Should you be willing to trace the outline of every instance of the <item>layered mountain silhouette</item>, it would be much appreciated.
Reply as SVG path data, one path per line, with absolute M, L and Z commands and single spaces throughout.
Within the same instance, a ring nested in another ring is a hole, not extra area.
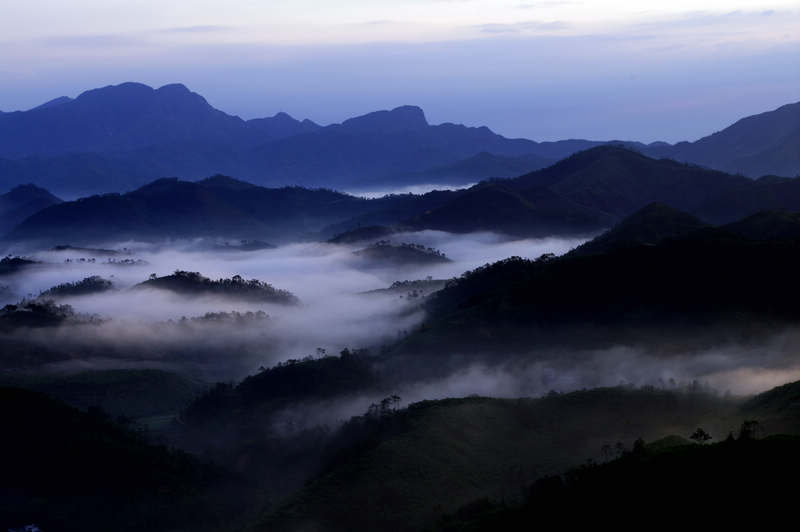
M 471 128 L 453 124 L 429 125 L 421 109 L 411 106 L 375 112 L 326 127 L 281 113 L 271 117 L 246 121 L 213 108 L 203 97 L 176 83 L 156 89 L 137 83 L 125 83 L 84 92 L 76 98 L 61 97 L 27 111 L 0 114 L 0 182 L 10 186 L 25 179 L 67 196 L 101 192 L 129 190 L 166 175 L 194 179 L 217 173 L 236 175 L 258 184 L 281 185 L 295 184 L 344 188 L 372 184 L 424 182 L 433 179 L 467 182 L 494 176 L 505 177 L 542 166 L 555 159 L 550 154 L 588 147 L 584 142 L 547 145 L 548 156 L 533 156 L 537 143 L 521 139 L 511 140 L 495 134 L 487 128 Z M 490 156 L 469 160 L 486 151 Z
M 464 190 L 431 192 L 423 195 L 392 195 L 370 200 L 328 190 L 297 187 L 266 188 L 220 175 L 197 182 L 162 178 L 127 194 L 108 194 L 50 206 L 20 223 L 8 236 L 13 240 L 34 239 L 57 243 L 94 242 L 124 238 L 154 239 L 196 237 L 255 238 L 278 243 L 303 238 L 329 238 L 340 233 L 377 225 L 386 227 L 385 232 L 432 229 L 454 232 L 492 231 L 520 236 L 583 235 L 604 231 L 649 204 L 659 203 L 628 229 L 618 228 L 631 241 L 655 243 L 649 227 L 653 221 L 670 220 L 675 226 L 660 237 L 669 237 L 700 224 L 725 224 L 765 210 L 800 210 L 800 179 L 772 178 L 750 179 L 671 160 L 657 160 L 619 146 L 599 146 L 574 155 L 547 168 L 512 179 L 486 181 Z M 670 209 L 685 211 L 694 218 L 677 219 Z
M 67 197 L 101 192 L 130 190 L 165 175 L 195 180 L 218 173 L 237 176 L 257 184 L 320 186 L 340 189 L 425 183 L 468 183 L 495 177 L 510 177 L 540 168 L 576 153 L 608 142 L 575 139 L 541 143 L 523 139 L 508 139 L 484 127 L 470 127 L 449 123 L 430 125 L 419 107 L 407 106 L 371 113 L 324 127 L 307 120 L 299 121 L 282 112 L 270 118 L 244 120 L 215 109 L 201 96 L 176 83 L 155 89 L 139 83 L 125 83 L 87 91 L 75 98 L 60 97 L 27 111 L 0 113 L 0 184 L 9 187 L 29 181 Z M 767 113 L 745 118 L 730 127 L 691 144 L 615 142 L 657 158 L 666 157 L 754 177 L 769 174 L 793 176 L 800 172 L 800 104 L 792 104 Z
M 440 352 L 445 337 L 451 350 L 457 337 L 459 350 L 477 352 L 512 352 L 529 345 L 577 348 L 634 344 L 655 345 L 659 350 L 681 338 L 693 346 L 740 338 L 757 338 L 766 331 L 780 329 L 799 316 L 794 278 L 800 254 L 800 219 L 794 214 L 766 211 L 724 226 L 710 228 L 691 215 L 659 205 L 650 205 L 629 217 L 607 233 L 560 258 L 545 256 L 535 260 L 511 258 L 469 272 L 437 293 L 425 304 L 429 314 L 425 327 L 397 348 L 407 354 Z

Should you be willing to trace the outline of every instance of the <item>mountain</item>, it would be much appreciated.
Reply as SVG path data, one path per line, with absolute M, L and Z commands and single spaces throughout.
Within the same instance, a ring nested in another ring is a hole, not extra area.
M 649 203 L 660 202 L 681 210 L 690 212 L 719 195 L 728 191 L 752 183 L 749 179 L 670 160 L 657 160 L 621 146 L 600 146 L 577 153 L 547 168 L 519 177 L 509 184 L 515 188 L 522 190 L 534 187 L 544 187 L 574 203 L 618 217 L 628 216 Z
M 355 418 L 341 429 L 330 447 L 341 449 L 330 457 L 327 467 L 276 510 L 262 517 L 251 529 L 259 531 L 290 532 L 305 530 L 389 530 L 394 531 L 431 530 L 443 513 L 448 513 L 477 498 L 515 500 L 520 494 L 520 488 L 545 475 L 557 474 L 598 454 L 603 442 L 623 442 L 627 448 L 638 437 L 653 439 L 668 434 L 667 430 L 681 430 L 687 434 L 700 423 L 730 409 L 723 401 L 699 394 L 690 395 L 672 391 L 611 388 L 552 395 L 544 398 L 496 399 L 478 397 L 419 402 L 401 411 Z
M 8 192 L 4 194 L 0 195 L 0 232 L 5 232 L 9 230 L 14 226 L 33 214 L 47 207 L 61 203 L 61 200 L 46 190 L 34 185 L 19 185 Z
M 657 158 L 669 158 L 754 177 L 766 174 L 793 176 L 800 172 L 800 103 L 744 119 L 718 133 L 692 143 L 665 144 L 573 139 L 551 142 L 504 138 L 485 127 L 471 127 L 450 123 L 430 125 L 421 109 L 410 105 L 367 114 L 324 127 L 307 120 L 299 121 L 282 112 L 268 118 L 244 120 L 215 109 L 200 95 L 177 83 L 155 89 L 139 83 L 125 83 L 86 91 L 75 98 L 60 97 L 27 111 L 0 113 L 0 183 L 8 187 L 29 181 L 69 197 L 101 192 L 130 190 L 158 178 L 172 175 L 193 180 L 217 173 L 239 176 L 257 184 L 321 186 L 339 188 L 364 188 L 371 185 L 402 185 L 437 182 L 465 184 L 494 177 L 508 177 L 536 169 L 580 151 L 603 145 L 622 145 Z
M 600 232 L 652 202 L 685 211 L 708 223 L 726 223 L 765 209 L 800 210 L 800 179 L 772 178 L 750 179 L 669 160 L 656 160 L 620 146 L 601 146 L 577 153 L 547 168 L 512 179 L 486 181 L 465 190 L 435 191 L 421 195 L 391 195 L 375 199 L 365 199 L 327 190 L 312 190 L 299 187 L 266 188 L 220 175 L 197 182 L 161 179 L 126 194 L 106 194 L 52 206 L 31 216 L 10 233 L 11 240 L 36 239 L 56 244 L 66 242 L 76 244 L 133 238 L 146 239 L 216 237 L 284 242 L 301 238 L 326 238 L 371 226 L 385 226 L 389 232 L 430 229 L 454 232 L 492 231 L 520 236 L 582 235 Z M 405 127 L 419 127 L 419 121 L 404 117 Z M 657 223 L 659 212 L 669 219 L 670 215 L 663 210 L 651 213 Z M 693 222 L 673 220 L 676 224 Z
M 268 189 L 221 176 L 217 176 L 198 182 L 190 182 L 173 179 L 160 179 L 127 194 L 107 194 L 54 205 L 35 214 L 17 226 L 10 234 L 11 240 L 38 240 L 49 243 L 80 243 L 130 238 L 157 239 L 201 236 L 233 238 L 265 238 L 271 241 L 283 241 L 317 231 L 321 228 L 370 208 L 369 201 L 330 191 L 296 188 Z
M 651 207 L 629 219 L 581 250 L 556 258 L 546 256 L 536 260 L 512 258 L 471 271 L 426 300 L 427 317 L 425 327 L 408 338 L 397 350 L 410 354 L 441 352 L 445 338 L 450 351 L 512 353 L 529 345 L 580 348 L 642 343 L 667 352 L 687 343 L 695 348 L 716 341 L 748 341 L 800 319 L 795 303 L 800 294 L 795 288 L 796 267 L 800 260 L 800 240 L 783 238 L 784 231 L 745 231 L 742 226 L 758 226 L 752 220 L 723 228 L 704 228 L 693 218 L 668 211 L 667 223 L 646 222 L 659 230 L 644 229 L 645 236 L 671 236 L 657 243 L 625 241 L 624 236 L 642 237 L 634 227 L 637 220 L 646 220 L 664 209 Z M 734 234 L 737 227 L 747 237 Z
M 747 117 L 720 131 L 693 142 L 683 142 L 673 145 L 660 144 L 644 148 L 645 153 L 658 157 L 667 157 L 681 161 L 686 161 L 732 173 L 756 177 L 767 175 L 777 175 L 791 177 L 800 176 L 800 102 L 782 106 L 775 110 Z
M 306 130 L 309 126 L 282 114 L 269 119 L 248 122 L 215 109 L 201 96 L 190 91 L 181 84 L 168 85 L 155 89 L 139 83 L 125 83 L 87 91 L 72 100 L 57 99 L 29 111 L 0 114 L 0 157 L 9 158 L 64 155 L 70 153 L 121 153 L 158 145 L 181 144 L 220 144 L 226 146 L 255 144 Z
M 616 225 L 610 230 L 573 250 L 570 254 L 577 255 L 586 255 L 606 253 L 615 249 L 626 247 L 657 244 L 669 238 L 678 238 L 709 226 L 694 216 L 659 203 L 651 203 Z
M 767 176 L 754 180 L 745 181 L 714 197 L 710 198 L 693 211 L 702 218 L 710 222 L 719 224 L 730 223 L 742 217 L 764 210 L 779 211 L 777 210 L 794 211 L 800 210 L 800 178 L 781 178 L 773 176 Z
M 454 163 L 436 167 L 414 173 L 393 175 L 385 179 L 389 182 L 400 182 L 410 184 L 453 184 L 458 185 L 469 184 L 491 178 L 512 178 L 553 164 L 556 161 L 533 154 L 526 154 L 518 156 L 502 156 L 487 152 L 480 153 Z
M 800 239 L 800 213 L 784 211 L 761 211 L 742 220 L 722 226 L 721 229 L 750 240 L 795 240 Z
M 257 184 L 321 186 L 343 188 L 377 184 L 409 184 L 441 179 L 448 183 L 468 183 L 492 177 L 507 177 L 536 168 L 599 142 L 575 140 L 543 143 L 502 137 L 483 127 L 469 127 L 448 123 L 430 126 L 420 108 L 408 106 L 366 114 L 324 128 L 308 120 L 298 121 L 285 113 L 246 121 L 213 108 L 203 97 L 176 83 L 155 89 L 139 83 L 125 83 L 86 91 L 73 99 L 63 96 L 27 111 L 0 113 L 0 182 L 12 187 L 25 179 L 69 197 L 101 192 L 130 190 L 167 175 L 195 179 L 218 173 L 239 176 Z
M 121 531 L 194 529 L 201 530 L 213 521 L 217 529 L 234 518 L 230 503 L 224 500 L 224 493 L 212 492 L 213 486 L 226 478 L 222 472 L 184 453 L 148 443 L 143 435 L 112 421 L 108 415 L 95 406 L 85 413 L 42 394 L 3 386 L 0 390 L 0 414 L 16 432 L 16 436 L 3 438 L 0 444 L 0 465 L 5 479 L 0 488 L 0 512 L 6 525 L 16 528 L 35 523 L 45 530 L 102 530 L 111 522 L 120 520 L 114 528 Z
M 534 188 L 518 192 L 497 182 L 472 188 L 437 209 L 429 210 L 412 219 L 405 221 L 404 225 L 418 229 L 430 229 L 461 233 L 477 231 L 493 231 L 515 235 L 536 236 L 547 236 L 557 234 L 574 234 L 594 232 L 613 223 L 614 218 L 603 212 L 577 204 L 545 188 Z

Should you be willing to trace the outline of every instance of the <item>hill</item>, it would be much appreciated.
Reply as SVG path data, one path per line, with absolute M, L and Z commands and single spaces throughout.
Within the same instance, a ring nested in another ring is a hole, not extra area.
M 396 232 L 393 228 L 376 225 L 371 226 L 360 227 L 340 233 L 328 240 L 329 243 L 336 244 L 348 244 L 374 240 L 379 240 L 391 235 Z
M 445 340 L 450 350 L 500 353 L 531 345 L 603 346 L 644 343 L 661 349 L 694 343 L 695 348 L 714 338 L 745 341 L 787 323 L 796 323 L 800 317 L 793 302 L 799 296 L 793 289 L 794 270 L 800 262 L 800 248 L 796 240 L 747 239 L 722 229 L 701 229 L 651 245 L 633 244 L 602 251 L 610 237 L 600 237 L 586 246 L 589 251 L 594 247 L 597 254 L 575 252 L 559 258 L 543 257 L 537 260 L 511 258 L 468 272 L 425 301 L 428 317 L 424 326 L 397 348 L 410 354 L 439 350 Z
M 765 209 L 800 210 L 800 179 L 763 178 L 756 181 L 668 160 L 656 160 L 619 146 L 602 146 L 578 153 L 550 167 L 512 179 L 487 181 L 466 190 L 436 191 L 421 195 L 392 195 L 370 200 L 328 190 L 293 187 L 270 189 L 219 175 L 195 183 L 163 178 L 126 194 L 108 194 L 55 205 L 38 212 L 20 224 L 9 234 L 9 240 L 37 240 L 43 243 L 117 241 L 121 239 L 210 238 L 261 240 L 277 243 L 310 238 L 328 238 L 355 230 L 354 234 L 341 236 L 345 239 L 358 238 L 358 234 L 385 229 L 364 229 L 375 226 L 389 227 L 385 231 L 434 229 L 454 232 L 491 231 L 522 236 L 574 235 L 596 233 L 613 225 L 654 201 L 694 215 L 709 223 L 727 223 Z
M 64 283 L 57 285 L 46 290 L 41 293 L 39 297 L 54 298 L 86 295 L 100 293 L 113 289 L 113 283 L 109 280 L 103 278 L 99 276 L 90 276 L 80 281 Z
M 196 272 L 190 272 L 177 270 L 171 275 L 160 277 L 153 276 L 148 280 L 138 284 L 133 288 L 140 289 L 146 288 L 164 290 L 186 296 L 212 296 L 245 301 L 284 304 L 296 304 L 298 301 L 296 297 L 288 291 L 277 289 L 267 283 L 254 279 L 246 280 L 237 275 L 229 279 L 212 280 Z
M 405 221 L 404 225 L 418 229 L 431 229 L 461 233 L 477 231 L 492 231 L 514 235 L 535 236 L 546 236 L 558 234 L 576 234 L 593 232 L 611 224 L 615 218 L 602 212 L 574 203 L 545 188 L 534 188 L 518 191 L 497 182 L 473 187 L 442 206 Z
M 623 147 L 615 146 L 602 146 L 580 152 L 549 167 L 520 177 L 509 182 L 516 190 L 523 190 L 538 187 L 545 187 L 562 197 L 577 204 L 618 217 L 624 217 L 653 202 L 660 202 L 677 209 L 691 212 L 720 194 L 750 183 L 749 179 L 668 160 L 657 160 Z
M 793 457 L 800 449 L 800 439 L 796 436 L 773 436 L 762 440 L 740 439 L 709 445 L 692 444 L 661 450 L 654 450 L 644 446 L 610 462 L 599 464 L 593 463 L 569 470 L 565 474 L 541 479 L 528 488 L 523 501 L 511 504 L 485 499 L 476 501 L 441 521 L 438 530 L 475 532 L 501 530 L 515 531 L 530 530 L 530 523 L 534 521 L 544 526 L 617 526 L 620 518 L 620 501 L 624 501 L 625 518 L 637 521 L 645 520 L 655 515 L 663 515 L 664 523 L 680 524 L 690 521 L 696 524 L 735 525 L 743 517 L 723 512 L 708 512 L 709 508 L 737 506 L 746 508 L 790 504 L 790 479 L 800 471 Z M 691 479 L 700 481 L 702 495 L 698 496 L 697 486 Z
M 4 194 L 0 195 L 0 233 L 4 233 L 8 231 L 13 227 L 35 213 L 47 207 L 60 203 L 62 200 L 43 189 L 34 185 L 19 185 L 8 192 Z
M 86 371 L 74 374 L 54 374 L 42 375 L 0 374 L 0 380 L 3 386 L 11 386 L 39 392 L 82 410 L 101 408 L 105 412 L 114 417 L 122 416 L 133 419 L 138 419 L 156 416 L 173 415 L 179 412 L 204 390 L 204 386 L 200 383 L 171 372 L 156 369 L 126 370 L 110 370 Z
M 411 243 L 393 244 L 387 241 L 379 241 L 367 247 L 352 253 L 359 259 L 360 265 L 368 267 L 396 267 L 416 265 L 427 265 L 451 262 L 443 253 L 435 249 Z
M 107 530 L 112 521 L 116 530 L 193 530 L 217 528 L 234 518 L 233 506 L 222 493 L 214 493 L 211 488 L 226 478 L 222 473 L 183 453 L 148 444 L 136 433 L 113 422 L 100 411 L 81 412 L 38 393 L 11 388 L 0 388 L 0 412 L 11 431 L 0 441 L 3 481 L 0 487 L 0 515 L 8 526 L 17 528 L 34 522 L 44 530 L 85 531 Z
M 415 403 L 406 410 L 369 414 L 345 424 L 338 437 L 339 451 L 332 450 L 327 468 L 280 508 L 263 518 L 252 530 L 293 531 L 313 529 L 335 530 L 420 530 L 433 525 L 441 514 L 449 512 L 478 497 L 518 497 L 519 488 L 546 474 L 554 474 L 599 454 L 604 443 L 622 442 L 626 448 L 638 437 L 654 438 L 675 432 L 687 433 L 701 423 L 710 423 L 724 430 L 728 422 L 711 422 L 733 410 L 733 405 L 704 395 L 684 395 L 676 392 L 621 389 L 599 389 L 535 399 L 506 400 L 483 398 L 453 399 Z M 365 511 L 354 512 L 356 505 Z
M 51 244 L 70 242 L 76 244 L 127 239 L 156 239 L 196 237 L 200 236 L 242 239 L 265 239 L 271 241 L 284 241 L 318 231 L 328 225 L 371 210 L 373 205 L 366 200 L 326 190 L 313 190 L 298 188 L 268 189 L 220 176 L 197 182 L 191 182 L 168 179 L 158 180 L 129 193 L 93 196 L 52 206 L 33 215 L 13 230 L 10 235 L 11 240 L 35 240 Z
M 608 231 L 572 251 L 571 255 L 579 255 L 602 254 L 619 248 L 646 245 L 654 245 L 670 238 L 679 238 L 709 226 L 691 215 L 659 203 L 651 203 L 628 217 Z

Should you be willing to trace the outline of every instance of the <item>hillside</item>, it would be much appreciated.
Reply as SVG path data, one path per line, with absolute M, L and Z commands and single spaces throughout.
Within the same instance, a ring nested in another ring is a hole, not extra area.
M 222 493 L 212 493 L 212 486 L 226 479 L 220 472 L 183 453 L 148 444 L 135 432 L 114 423 L 100 411 L 81 412 L 41 394 L 12 388 L 0 388 L 0 413 L 9 427 L 14 427 L 13 434 L 0 442 L 3 480 L 0 490 L 0 513 L 5 524 L 14 527 L 35 523 L 45 530 L 81 531 L 106 530 L 112 521 L 116 530 L 197 530 L 217 528 L 234 518 L 231 501 Z
M 468 272 L 427 300 L 428 318 L 424 327 L 397 349 L 410 354 L 440 350 L 444 340 L 451 350 L 503 352 L 503 346 L 520 348 L 527 345 L 608 346 L 626 342 L 660 346 L 667 350 L 685 344 L 704 345 L 705 340 L 751 339 L 775 326 L 800 320 L 794 301 L 800 296 L 793 288 L 796 267 L 800 264 L 800 248 L 795 240 L 750 240 L 721 229 L 702 229 L 652 245 L 628 245 L 599 254 L 574 253 L 558 258 L 544 257 L 536 261 L 512 258 Z M 602 248 L 607 236 L 586 246 Z
M 247 280 L 237 275 L 229 279 L 213 280 L 203 276 L 197 272 L 178 271 L 171 275 L 159 277 L 155 277 L 155 273 L 150 279 L 135 286 L 134 289 L 155 289 L 168 291 L 180 295 L 193 297 L 210 296 L 236 300 L 255 302 L 283 304 L 294 304 L 298 303 L 297 297 L 285 290 L 277 289 L 268 283 L 253 279 Z
M 158 239 L 202 236 L 243 239 L 264 239 L 270 241 L 283 241 L 317 231 L 330 224 L 370 210 L 372 204 L 365 200 L 326 190 L 311 190 L 299 188 L 268 189 L 218 176 L 198 182 L 180 181 L 176 179 L 162 179 L 126 194 L 110 194 L 89 197 L 56 205 L 34 214 L 10 233 L 11 240 L 36 240 L 51 244 L 70 242 L 77 244 L 125 239 Z
M 659 203 L 652 203 L 639 210 L 606 232 L 572 251 L 571 255 L 582 255 L 603 254 L 620 248 L 647 245 L 655 245 L 667 239 L 682 237 L 709 226 L 693 216 Z
M 35 213 L 47 207 L 61 203 L 62 200 L 43 189 L 34 185 L 19 185 L 8 192 L 4 194 L 0 195 L 0 233 L 4 233 L 10 230 L 16 225 Z
M 359 259 L 359 266 L 366 267 L 397 267 L 419 265 L 430 265 L 451 262 L 443 253 L 438 250 L 411 243 L 394 244 L 382 240 L 352 253 Z
M 544 187 L 574 203 L 618 217 L 627 216 L 650 203 L 659 202 L 680 210 L 691 212 L 709 200 L 736 187 L 750 183 L 749 179 L 668 160 L 656 160 L 629 149 L 617 146 L 603 146 L 580 152 L 545 169 L 525 175 L 511 181 L 510 185 L 519 190 L 523 190 L 535 187 Z
M 626 519 L 645 520 L 655 515 L 663 515 L 663 523 L 713 523 L 717 526 L 741 524 L 742 516 L 724 512 L 709 512 L 710 508 L 736 507 L 759 508 L 791 504 L 791 491 L 788 479 L 800 473 L 795 457 L 800 448 L 800 439 L 796 436 L 773 436 L 761 440 L 741 439 L 708 445 L 687 444 L 660 450 L 645 445 L 617 459 L 601 464 L 592 463 L 566 471 L 563 475 L 541 479 L 527 489 L 523 501 L 509 504 L 487 499 L 477 500 L 442 520 L 437 530 L 456 531 L 529 531 L 531 521 L 546 526 L 618 526 L 620 520 L 619 503 L 624 500 Z M 573 512 L 576 507 L 583 511 Z
M 328 468 L 278 510 L 264 517 L 252 530 L 295 531 L 312 529 L 331 530 L 419 530 L 432 525 L 441 514 L 449 512 L 478 497 L 518 497 L 520 487 L 543 475 L 554 474 L 599 454 L 603 444 L 621 442 L 628 448 L 637 437 L 652 439 L 676 432 L 687 433 L 700 423 L 724 431 L 729 423 L 734 428 L 739 421 L 716 421 L 733 411 L 733 405 L 712 397 L 674 392 L 619 389 L 600 389 L 536 399 L 505 400 L 482 398 L 454 399 L 417 403 L 400 412 L 355 419 L 343 428 L 338 440 L 346 446 L 332 456 Z M 365 511 L 353 512 L 355 505 Z
M 479 231 L 493 231 L 515 235 L 536 236 L 547 236 L 557 234 L 576 234 L 593 232 L 611 224 L 615 218 L 602 212 L 576 204 L 544 188 L 533 188 L 518 192 L 498 183 L 473 187 L 437 209 L 429 210 L 414 218 L 405 221 L 404 225 L 418 229 L 432 229 L 460 233 Z
M 522 236 L 537 236 L 591 234 L 607 228 L 654 201 L 690 213 L 708 223 L 727 223 L 765 209 L 800 210 L 800 179 L 763 178 L 756 181 L 668 160 L 656 160 L 619 146 L 602 146 L 578 153 L 550 167 L 509 180 L 489 180 L 467 190 L 436 191 L 421 195 L 391 195 L 369 200 L 324 189 L 307 189 L 299 187 L 266 188 L 220 175 L 196 182 L 162 178 L 127 194 L 107 194 L 54 205 L 36 213 L 16 227 L 8 237 L 11 241 L 36 240 L 45 244 L 103 242 L 123 239 L 210 238 L 259 240 L 278 243 L 313 238 L 329 238 L 353 230 L 366 231 L 364 227 L 385 226 L 394 231 L 401 229 L 432 229 L 456 232 L 491 231 Z M 357 238 L 358 232 L 341 238 Z

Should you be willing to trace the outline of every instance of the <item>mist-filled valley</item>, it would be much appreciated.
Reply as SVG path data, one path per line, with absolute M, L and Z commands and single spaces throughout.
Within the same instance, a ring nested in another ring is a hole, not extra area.
M 729 0 L 698 9 L 685 3 L 441 1 L 225 2 L 47 3 L 29 0 L 0 15 L 0 359 L 0 529 L 12 532 L 519 532 L 542 528 L 740 527 L 754 517 L 762 527 L 793 504 L 800 449 L 800 115 L 796 25 L 800 12 L 792 2 Z

